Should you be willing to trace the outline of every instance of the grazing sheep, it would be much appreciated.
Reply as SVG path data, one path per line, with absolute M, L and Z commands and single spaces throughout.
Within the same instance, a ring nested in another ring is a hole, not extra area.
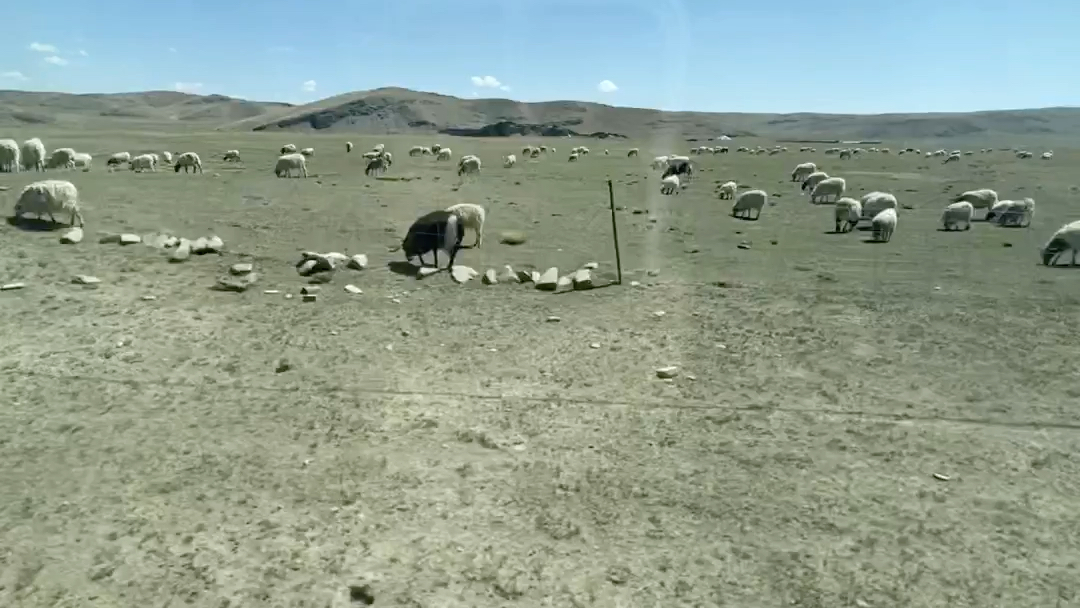
M 1051 236 L 1050 240 L 1040 250 L 1043 264 L 1048 266 L 1054 264 L 1065 251 L 1072 251 L 1071 266 L 1077 266 L 1077 254 L 1080 249 L 1080 221 L 1075 221 L 1065 225 Z
M 346 151 L 347 153 L 351 153 L 352 149 L 353 151 L 354 146 L 352 142 L 347 142 L 345 143 Z
M 141 172 L 148 170 L 152 172 L 156 172 L 158 162 L 154 155 L 150 154 L 141 154 L 130 159 L 129 164 L 130 171 Z M 112 162 L 113 158 L 109 160 Z
M 453 266 L 458 251 L 461 247 L 464 231 L 459 224 L 458 216 L 451 212 L 443 210 L 430 212 L 414 221 L 402 242 L 401 247 L 407 261 L 411 262 L 413 257 L 418 257 L 422 266 L 426 265 L 423 258 L 426 253 L 432 252 L 434 256 L 434 266 L 438 268 L 438 251 L 442 250 L 448 253 L 449 257 L 448 269 Z
M 439 144 L 435 144 L 430 148 L 433 154 L 437 155 L 443 148 L 444 147 Z
M 813 173 L 817 172 L 817 167 L 815 163 L 811 162 L 805 162 L 797 165 L 791 174 L 791 182 L 802 182 Z
M 837 233 L 846 233 L 852 231 L 857 225 L 862 217 L 862 205 L 859 201 L 852 198 L 842 197 L 835 204 L 834 216 L 835 224 L 834 231 Z
M 1018 201 L 1003 201 L 1004 205 L 1000 202 L 987 213 L 987 221 L 994 219 L 997 225 L 1002 226 L 1029 227 L 1034 211 L 1035 204 L 1034 200 L 1029 197 Z M 991 217 L 991 212 L 994 212 L 994 217 Z
M 292 177 L 293 170 L 297 172 L 297 177 L 308 178 L 308 173 L 306 165 L 306 157 L 298 153 L 291 153 L 280 156 L 277 160 L 275 165 L 274 172 L 277 177 Z
M 964 192 L 952 198 L 950 202 L 960 202 L 965 201 L 971 203 L 975 209 L 990 209 L 999 199 L 996 191 L 986 188 Z
M 375 175 L 377 176 L 382 174 L 389 168 L 390 164 L 383 156 L 377 156 L 377 157 L 370 159 L 366 167 L 364 172 L 366 176 Z
M 570 154 L 568 158 L 568 162 L 575 162 L 578 160 L 579 156 L 578 152 L 574 152 Z
M 679 176 L 674 174 L 670 175 L 666 175 L 661 179 L 660 192 L 665 195 L 677 194 L 681 188 Z
M 633 148 L 628 151 L 627 156 L 629 158 L 637 157 L 639 154 L 640 150 L 637 148 Z
M 224 162 L 237 162 L 241 160 L 239 151 L 234 149 L 225 152 L 223 159 Z
M 533 149 L 530 155 L 530 158 L 535 159 L 539 157 L 542 151 L 541 149 Z
M 944 230 L 950 231 L 955 229 L 958 224 L 964 224 L 963 230 L 970 230 L 972 218 L 974 214 L 974 207 L 970 202 L 964 201 L 949 204 L 943 211 L 941 218 Z
M 73 160 L 75 167 L 84 171 L 90 171 L 92 164 L 92 156 L 87 153 L 77 153 L 74 155 Z
M 873 191 L 862 196 L 860 201 L 862 209 L 862 218 L 871 219 L 877 215 L 882 211 L 890 208 L 895 209 L 899 206 L 896 198 L 893 194 L 879 191 Z
M 461 176 L 465 174 L 475 175 L 480 173 L 481 167 L 481 162 L 479 158 L 471 155 L 461 157 L 459 164 L 458 175 Z
M 297 152 L 297 147 L 293 144 L 287 144 L 280 149 L 280 155 L 285 155 L 295 153 Z
M 836 177 L 830 177 L 820 181 L 813 189 L 810 198 L 810 203 L 829 202 L 825 199 L 832 196 L 832 202 L 836 202 L 843 195 L 846 188 L 846 182 L 844 178 Z
M 71 169 L 75 169 L 74 156 L 76 152 L 74 149 L 65 147 L 54 150 L 48 159 L 46 166 L 48 168 L 55 169 L 60 168 Z
M 174 172 L 179 172 L 182 167 L 187 174 L 189 168 L 191 168 L 192 172 L 197 171 L 202 173 L 203 171 L 201 160 L 197 153 L 191 152 L 186 152 L 179 155 L 176 159 L 174 166 Z
M 661 179 L 665 178 L 671 175 L 685 176 L 686 181 L 692 180 L 693 174 L 693 168 L 688 157 L 670 157 L 668 160 L 668 168 L 661 174 Z
M 720 186 L 718 190 L 719 197 L 721 200 L 734 198 L 737 192 L 737 183 L 733 181 L 728 181 Z
M 875 215 L 871 221 L 872 227 L 872 237 L 874 241 L 881 242 L 890 242 L 898 221 L 898 216 L 895 208 L 888 208 Z
M 173 164 L 173 154 L 168 151 L 163 151 L 161 157 L 165 163 L 169 164 Z
M 412 157 L 424 155 L 424 146 L 412 146 L 408 152 L 408 155 Z
M 376 152 L 381 154 L 385 149 L 385 144 L 379 144 L 375 145 L 372 150 Z
M 504 157 L 504 168 L 510 168 L 516 165 L 516 155 L 511 154 Z
M 951 153 L 942 163 L 943 165 L 952 161 L 958 161 L 962 158 L 960 153 Z
M 44 171 L 45 169 L 46 153 L 45 146 L 39 138 L 33 138 L 23 142 L 20 147 L 22 168 L 27 171 L 31 170 Z
M 15 173 L 21 171 L 21 153 L 18 143 L 12 139 L 0 139 L 0 172 L 4 172 Z
M 762 190 L 750 190 L 744 192 L 738 196 L 732 207 L 732 217 L 736 217 L 746 219 L 759 219 L 761 211 L 767 202 L 768 196 L 766 192 Z M 751 210 L 757 212 L 751 218 Z
M 469 203 L 459 203 L 447 208 L 446 211 L 454 214 L 458 219 L 458 223 L 462 233 L 463 238 L 465 228 L 472 229 L 475 233 L 476 237 L 473 246 L 475 248 L 481 248 L 483 239 L 483 230 L 486 217 L 485 209 L 480 205 Z
M 849 149 L 844 149 L 840 151 L 839 159 L 850 159 L 852 156 L 852 151 Z
M 808 191 L 812 192 L 818 183 L 828 178 L 828 174 L 822 171 L 815 171 L 806 177 L 803 181 L 800 188 L 803 193 Z
M 665 169 L 668 165 L 669 156 L 656 156 L 650 164 L 651 168 L 657 170 Z
M 532 155 L 534 151 L 540 150 L 533 146 L 529 145 L 522 148 L 522 153 L 523 157 L 527 157 Z
M 48 215 L 53 223 L 59 223 L 53 213 L 70 213 L 69 225 L 83 226 L 84 222 L 79 207 L 77 188 L 70 182 L 62 180 L 45 180 L 31 183 L 23 189 L 15 205 L 14 215 L 17 220 L 25 213 L 35 213 L 41 220 L 43 215 Z
M 1053 157 L 1053 152 L 1051 151 L 1046 151 L 1048 152 L 1044 152 L 1041 156 L 1041 159 L 1046 160 L 1051 160 Z
M 381 153 L 383 158 L 386 160 L 388 166 L 392 165 L 393 161 L 393 158 L 392 153 L 385 151 Z
M 452 156 L 452 152 L 450 148 L 440 148 L 436 153 L 436 160 L 439 161 L 450 160 Z M 433 147 L 433 153 L 435 150 Z
M 383 157 L 381 156 L 383 155 L 379 152 L 370 151 L 363 154 L 362 157 L 366 160 L 370 161 L 370 160 Z
M 315 152 L 314 148 L 311 147 L 300 149 L 300 153 L 306 157 L 311 157 L 313 156 Z

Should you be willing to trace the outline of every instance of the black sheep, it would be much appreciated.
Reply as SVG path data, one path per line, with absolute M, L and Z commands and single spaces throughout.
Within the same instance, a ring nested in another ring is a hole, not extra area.
M 450 259 L 447 268 L 452 267 L 458 251 L 463 241 L 464 231 L 456 214 L 443 210 L 431 212 L 417 219 L 411 226 L 402 242 L 402 248 L 407 261 L 411 262 L 413 257 L 419 257 L 421 265 L 424 265 L 423 255 L 429 252 L 434 253 L 434 266 L 438 268 L 438 250 L 449 251 Z
M 662 174 L 661 179 L 665 178 L 672 175 L 685 175 L 688 180 L 692 178 L 693 172 L 691 164 L 688 162 L 683 161 L 669 166 Z

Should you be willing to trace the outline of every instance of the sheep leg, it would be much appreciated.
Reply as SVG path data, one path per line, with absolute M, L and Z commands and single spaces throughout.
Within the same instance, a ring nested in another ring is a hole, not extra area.
M 59 223 L 54 216 L 51 211 L 49 212 L 47 212 L 47 214 L 52 222 L 55 224 L 55 223 Z

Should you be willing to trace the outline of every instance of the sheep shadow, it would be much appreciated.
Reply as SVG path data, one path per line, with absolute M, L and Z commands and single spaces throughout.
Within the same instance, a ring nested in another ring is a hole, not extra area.
M 970 224 L 968 227 L 962 230 L 957 230 L 945 228 L 944 227 L 936 229 L 937 232 L 954 233 L 960 233 L 970 231 Z
M 9 225 L 28 232 L 51 232 L 66 228 L 70 228 L 70 225 L 43 218 L 33 218 L 9 216 L 6 220 Z
M 881 244 L 885 244 L 889 242 L 890 241 L 880 241 L 875 239 L 871 237 L 871 238 L 864 239 L 861 241 L 865 244 L 872 244 L 876 245 Z
M 392 273 L 408 277 L 417 277 L 419 272 L 420 267 L 406 261 L 401 261 L 391 261 L 387 263 L 387 267 Z

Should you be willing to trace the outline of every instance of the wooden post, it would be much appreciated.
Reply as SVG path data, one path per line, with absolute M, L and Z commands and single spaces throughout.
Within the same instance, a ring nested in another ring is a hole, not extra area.
M 623 281 L 623 277 L 616 214 L 616 209 L 613 188 L 613 182 L 609 179 L 607 183 L 609 195 L 609 204 L 611 217 L 613 240 L 616 260 L 617 278 L 617 283 L 621 285 Z

